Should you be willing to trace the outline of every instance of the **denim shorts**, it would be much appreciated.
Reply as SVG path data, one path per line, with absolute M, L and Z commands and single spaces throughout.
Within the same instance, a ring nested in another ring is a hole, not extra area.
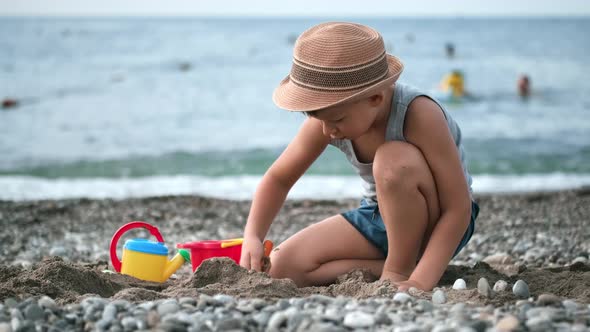
M 360 208 L 358 208 L 341 214 L 348 221 L 370 242 L 374 245 L 387 257 L 388 249 L 388 241 L 385 227 L 377 205 L 373 203 L 369 204 L 366 199 L 362 199 Z M 479 212 L 479 208 L 478 204 L 472 201 L 472 205 L 470 223 L 453 255 L 454 258 L 466 244 L 467 245 L 473 234 L 475 227 L 475 221 Z

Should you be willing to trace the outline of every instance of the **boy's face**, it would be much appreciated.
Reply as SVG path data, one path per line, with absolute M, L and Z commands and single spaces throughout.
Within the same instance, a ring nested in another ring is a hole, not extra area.
M 353 102 L 331 107 L 315 112 L 312 117 L 322 122 L 323 130 L 324 135 L 334 139 L 348 139 L 353 140 L 365 134 L 372 126 L 378 113 L 376 108 L 376 104 L 372 99 L 375 97 L 370 97 Z

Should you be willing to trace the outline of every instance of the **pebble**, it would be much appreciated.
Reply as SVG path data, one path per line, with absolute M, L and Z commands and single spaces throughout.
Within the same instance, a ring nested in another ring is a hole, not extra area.
M 25 308 L 24 315 L 26 319 L 32 321 L 43 320 L 44 316 L 44 310 L 36 303 L 31 303 Z
M 528 298 L 530 295 L 529 288 L 526 282 L 522 280 L 518 280 L 514 285 L 512 289 L 514 295 L 521 298 Z
M 590 321 L 590 306 L 549 294 L 541 294 L 536 301 L 519 299 L 514 305 L 507 301 L 501 308 L 493 305 L 477 306 L 460 302 L 447 306 L 445 289 L 436 289 L 432 295 L 432 301 L 399 292 L 394 298 L 374 297 L 365 300 L 343 297 L 312 296 L 308 298 L 294 298 L 275 301 L 256 299 L 237 299 L 231 296 L 211 296 L 195 298 L 166 299 L 135 304 L 124 300 L 113 300 L 98 298 L 87 298 L 78 303 L 60 306 L 46 298 L 29 298 L 0 306 L 0 332 L 25 331 L 66 331 L 71 330 L 116 331 L 153 330 L 166 331 L 344 331 L 361 329 L 372 331 L 458 331 L 462 332 L 507 331 L 588 331 L 586 326 Z M 208 303 L 200 309 L 193 305 L 202 300 Z M 46 306 L 55 308 L 50 311 Z
M 463 290 L 467 289 L 466 283 L 464 279 L 458 278 L 460 279 L 455 280 L 454 284 L 453 284 L 452 288 L 456 290 Z
M 500 332 L 507 331 L 511 331 L 516 330 L 520 323 L 519 322 L 518 318 L 512 315 L 507 315 L 498 321 L 495 326 L 495 329 Z
M 351 312 L 347 314 L 344 318 L 343 325 L 350 328 L 367 328 L 373 326 L 375 323 L 375 318 L 370 314 L 360 311 L 354 311 L 356 312 Z M 400 294 L 405 294 L 403 293 L 397 293 Z
M 3 323 L 0 323 L 0 332 L 12 332 L 12 328 L 10 324 L 5 322 L 1 322 Z
M 55 311 L 57 308 L 57 306 L 54 300 L 47 296 L 42 296 L 38 301 L 38 305 L 42 307 L 43 308 L 48 309 L 52 311 Z
M 439 289 L 435 291 L 432 296 L 432 302 L 435 304 L 442 304 L 446 303 L 447 300 L 446 295 L 444 291 L 440 289 Z
M 505 281 L 501 279 L 497 281 L 496 282 L 493 287 L 493 291 L 497 292 L 501 292 L 505 291 L 508 286 L 508 283 Z
M 513 262 L 512 258 L 507 254 L 505 253 L 496 253 L 498 254 L 493 254 L 486 257 L 482 260 L 484 262 L 488 264 L 499 264 L 501 265 L 512 264 Z
M 9 308 L 13 308 L 17 306 L 18 304 L 18 302 L 13 298 L 8 298 L 4 300 L 4 305 Z
M 535 317 L 526 321 L 525 325 L 529 328 L 530 331 L 549 331 L 553 330 L 551 321 L 545 317 Z
M 160 316 L 164 316 L 170 314 L 176 313 L 180 308 L 176 300 L 172 299 L 171 300 L 167 300 L 161 303 L 157 306 L 157 311 Z
M 479 294 L 488 298 L 494 297 L 493 296 L 493 292 L 487 280 L 488 279 L 481 277 L 478 281 L 477 287 L 478 291 Z
M 561 304 L 561 299 L 557 296 L 553 294 L 540 294 L 537 300 L 537 305 L 542 306 L 558 305 Z
M 111 304 L 106 305 L 103 311 L 102 315 L 102 319 L 109 322 L 115 319 L 117 314 L 117 307 L 114 305 L 110 303 Z
M 402 292 L 398 292 L 393 296 L 393 300 L 394 302 L 405 303 L 412 300 L 413 298 L 409 295 L 406 293 Z

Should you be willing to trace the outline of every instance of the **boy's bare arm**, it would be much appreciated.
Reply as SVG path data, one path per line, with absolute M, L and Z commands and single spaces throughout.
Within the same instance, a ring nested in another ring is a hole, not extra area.
M 321 124 L 318 120 L 309 117 L 304 123 L 295 137 L 288 146 L 268 170 L 265 174 L 255 193 L 244 234 L 246 236 L 255 236 L 261 240 L 265 237 L 272 221 L 278 213 L 290 189 L 324 150 L 329 143 L 329 139 L 323 135 Z
M 424 252 L 418 264 L 409 278 L 424 289 L 430 290 L 436 285 L 444 272 L 450 260 L 468 225 L 471 208 L 471 203 L 468 186 L 463 173 L 459 155 L 442 111 L 436 103 L 425 97 L 418 97 L 410 104 L 404 128 L 404 133 L 407 140 L 419 148 L 423 154 L 433 175 L 437 190 L 441 212 L 440 218 L 434 228 Z

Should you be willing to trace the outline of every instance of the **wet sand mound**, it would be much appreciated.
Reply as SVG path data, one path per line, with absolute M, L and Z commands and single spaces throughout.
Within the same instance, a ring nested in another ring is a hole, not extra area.
M 228 258 L 216 258 L 204 261 L 194 274 L 181 276 L 178 280 L 170 280 L 162 284 L 142 281 L 125 275 L 101 272 L 107 268 L 105 261 L 98 264 L 78 264 L 64 261 L 58 257 L 52 257 L 35 264 L 30 268 L 7 266 L 0 266 L 0 300 L 10 297 L 21 298 L 38 295 L 47 295 L 62 303 L 71 303 L 90 295 L 98 295 L 105 298 L 124 299 L 135 302 L 156 300 L 161 298 L 189 296 L 225 294 L 241 298 L 259 298 L 274 300 L 282 298 L 305 297 L 315 294 L 330 296 L 344 296 L 357 298 L 380 297 L 392 297 L 396 289 L 387 282 L 379 281 L 367 271 L 361 270 L 352 271 L 340 277 L 335 284 L 323 287 L 312 287 L 298 288 L 290 279 L 272 279 L 266 274 L 243 269 Z M 497 293 L 491 298 L 486 298 L 478 294 L 476 287 L 478 279 L 484 277 L 492 284 L 501 279 L 512 284 L 520 278 L 528 283 L 532 296 L 537 296 L 543 293 L 551 293 L 560 297 L 574 299 L 586 303 L 590 302 L 590 265 L 576 264 L 567 267 L 547 269 L 531 269 L 521 268 L 519 272 L 509 276 L 498 271 L 486 263 L 478 263 L 474 267 L 460 266 L 449 266 L 439 285 L 447 292 L 448 303 L 465 302 L 476 304 L 492 304 L 499 305 L 518 300 L 509 289 L 505 292 Z M 458 278 L 466 279 L 468 290 L 452 290 L 451 285 Z M 419 291 L 411 294 L 418 298 L 430 299 L 432 293 Z

